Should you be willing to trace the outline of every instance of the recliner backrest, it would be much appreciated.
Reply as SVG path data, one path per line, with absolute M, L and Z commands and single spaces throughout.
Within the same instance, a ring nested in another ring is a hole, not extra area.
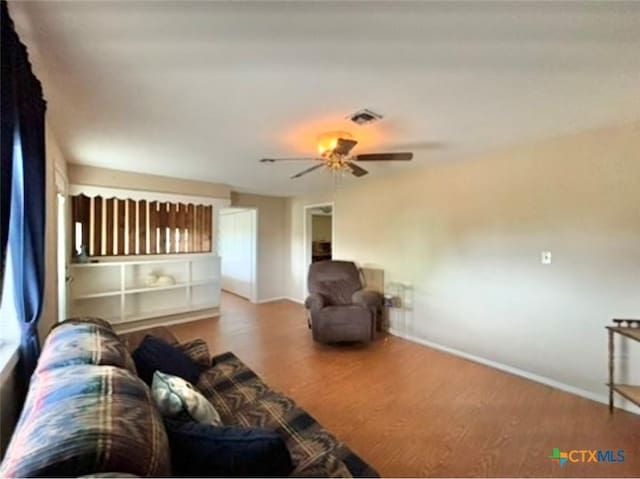
M 352 295 L 357 291 L 363 288 L 359 270 L 353 262 L 349 261 L 338 261 L 331 260 L 327 261 L 322 261 L 311 264 L 308 273 L 308 288 L 310 293 L 318 293 L 325 297 L 330 305 L 344 305 L 352 303 Z

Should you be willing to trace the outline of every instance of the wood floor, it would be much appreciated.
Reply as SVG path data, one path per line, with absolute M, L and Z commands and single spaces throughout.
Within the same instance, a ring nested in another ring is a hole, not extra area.
M 292 397 L 321 423 L 377 469 L 382 476 L 437 476 L 441 477 L 488 476 L 623 477 L 640 476 L 640 417 L 620 410 L 610 416 L 607 406 L 391 336 L 383 336 L 368 346 L 350 347 L 321 346 L 312 342 L 301 305 L 286 301 L 255 305 L 225 293 L 221 317 L 171 327 L 181 341 L 201 337 L 207 341 L 213 354 L 232 350 L 272 387 Z M 625 463 L 567 463 L 561 468 L 548 458 L 555 446 L 562 451 L 577 449 L 625 449 Z

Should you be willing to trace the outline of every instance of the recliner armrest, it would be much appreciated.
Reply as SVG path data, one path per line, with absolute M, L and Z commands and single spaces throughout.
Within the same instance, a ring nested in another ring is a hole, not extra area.
M 326 301 L 322 295 L 318 293 L 312 293 L 306 298 L 305 303 L 305 308 L 312 311 L 318 311 L 322 309 L 326 305 Z
M 352 296 L 352 303 L 358 305 L 368 308 L 380 308 L 382 305 L 382 294 L 375 291 L 367 290 L 362 289 L 355 292 Z

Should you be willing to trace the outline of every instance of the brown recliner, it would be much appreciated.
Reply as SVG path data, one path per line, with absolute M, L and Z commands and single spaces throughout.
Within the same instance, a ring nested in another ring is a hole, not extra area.
M 308 276 L 308 288 L 310 293 L 305 302 L 305 306 L 309 312 L 313 340 L 324 343 L 347 342 L 368 342 L 374 339 L 378 318 L 382 304 L 382 294 L 372 291 L 364 290 L 359 271 L 354 262 L 344 261 L 321 261 L 310 265 Z

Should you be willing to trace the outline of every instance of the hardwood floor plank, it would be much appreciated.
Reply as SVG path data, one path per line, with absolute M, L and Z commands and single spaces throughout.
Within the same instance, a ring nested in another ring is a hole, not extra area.
M 640 475 L 640 417 L 620 410 L 610 416 L 607 406 L 395 337 L 382 335 L 368 346 L 327 346 L 313 343 L 302 305 L 284 301 L 255 305 L 233 295 L 223 294 L 222 317 L 173 326 L 172 330 L 183 341 L 199 337 L 206 340 L 213 354 L 232 350 L 272 387 L 292 397 L 324 426 L 375 467 L 383 476 L 400 477 L 428 476 L 437 477 L 632 477 Z M 561 468 L 548 458 L 555 446 L 561 449 L 625 449 L 626 460 L 622 463 L 568 463 Z

